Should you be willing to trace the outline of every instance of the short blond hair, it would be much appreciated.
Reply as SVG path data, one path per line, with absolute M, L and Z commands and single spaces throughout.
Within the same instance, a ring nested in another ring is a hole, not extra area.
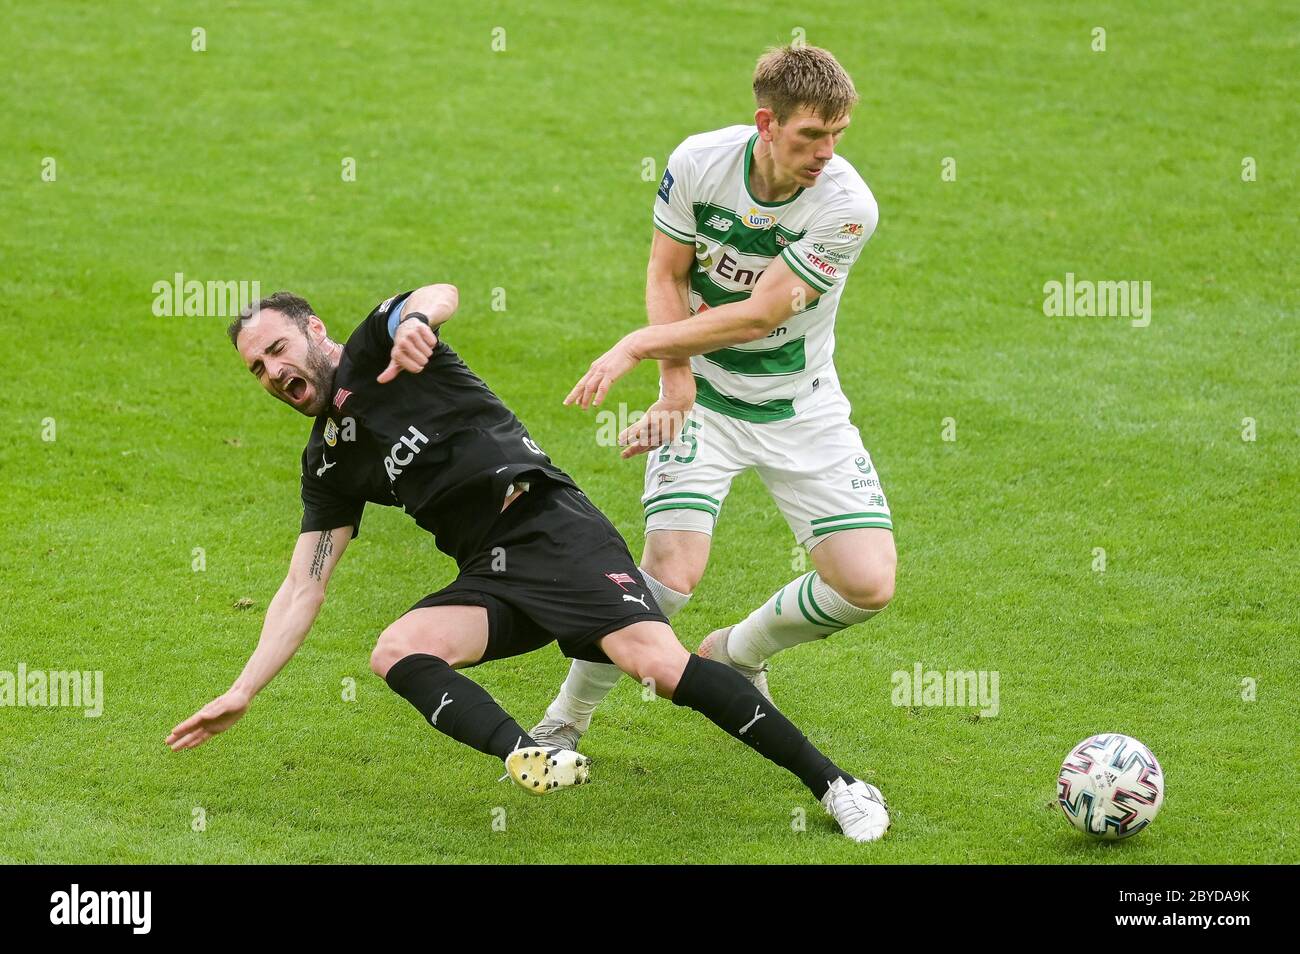
M 753 77 L 753 89 L 757 105 L 772 110 L 779 122 L 785 122 L 801 107 L 809 108 L 822 119 L 829 122 L 847 114 L 860 100 L 851 78 L 828 50 L 811 46 L 786 46 L 768 49 L 758 60 Z

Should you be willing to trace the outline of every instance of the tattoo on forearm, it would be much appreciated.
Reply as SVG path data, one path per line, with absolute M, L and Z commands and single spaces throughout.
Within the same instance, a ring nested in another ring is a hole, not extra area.
M 323 531 L 320 535 L 316 545 L 309 572 L 311 577 L 316 580 L 321 580 L 326 560 L 332 552 L 332 539 L 330 531 Z

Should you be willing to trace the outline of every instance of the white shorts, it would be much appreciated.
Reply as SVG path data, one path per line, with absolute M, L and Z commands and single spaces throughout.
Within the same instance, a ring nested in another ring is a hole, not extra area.
M 890 511 L 878 476 L 858 431 L 849 418 L 849 403 L 840 392 L 833 392 L 793 418 L 778 422 L 750 423 L 695 404 L 677 440 L 648 454 L 643 501 L 647 530 L 691 530 L 710 534 L 735 476 L 748 468 L 755 469 L 777 504 L 799 544 L 810 550 L 834 531 L 870 527 L 893 529 Z

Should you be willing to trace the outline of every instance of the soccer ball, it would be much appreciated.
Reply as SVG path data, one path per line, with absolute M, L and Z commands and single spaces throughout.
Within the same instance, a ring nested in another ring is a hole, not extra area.
M 1065 759 L 1058 778 L 1058 801 L 1066 816 L 1075 827 L 1091 836 L 1111 840 L 1127 838 L 1146 828 L 1154 819 L 1163 801 L 1164 793 L 1164 777 L 1162 769 L 1152 752 L 1138 740 L 1122 734 L 1100 734 L 1089 738 L 1078 744 Z

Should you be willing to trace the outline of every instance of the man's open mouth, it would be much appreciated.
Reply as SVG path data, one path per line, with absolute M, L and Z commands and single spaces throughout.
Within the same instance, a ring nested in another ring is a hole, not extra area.
M 282 390 L 292 403 L 296 404 L 300 403 L 307 393 L 308 387 L 306 380 L 298 376 L 291 376 L 286 383 Z

